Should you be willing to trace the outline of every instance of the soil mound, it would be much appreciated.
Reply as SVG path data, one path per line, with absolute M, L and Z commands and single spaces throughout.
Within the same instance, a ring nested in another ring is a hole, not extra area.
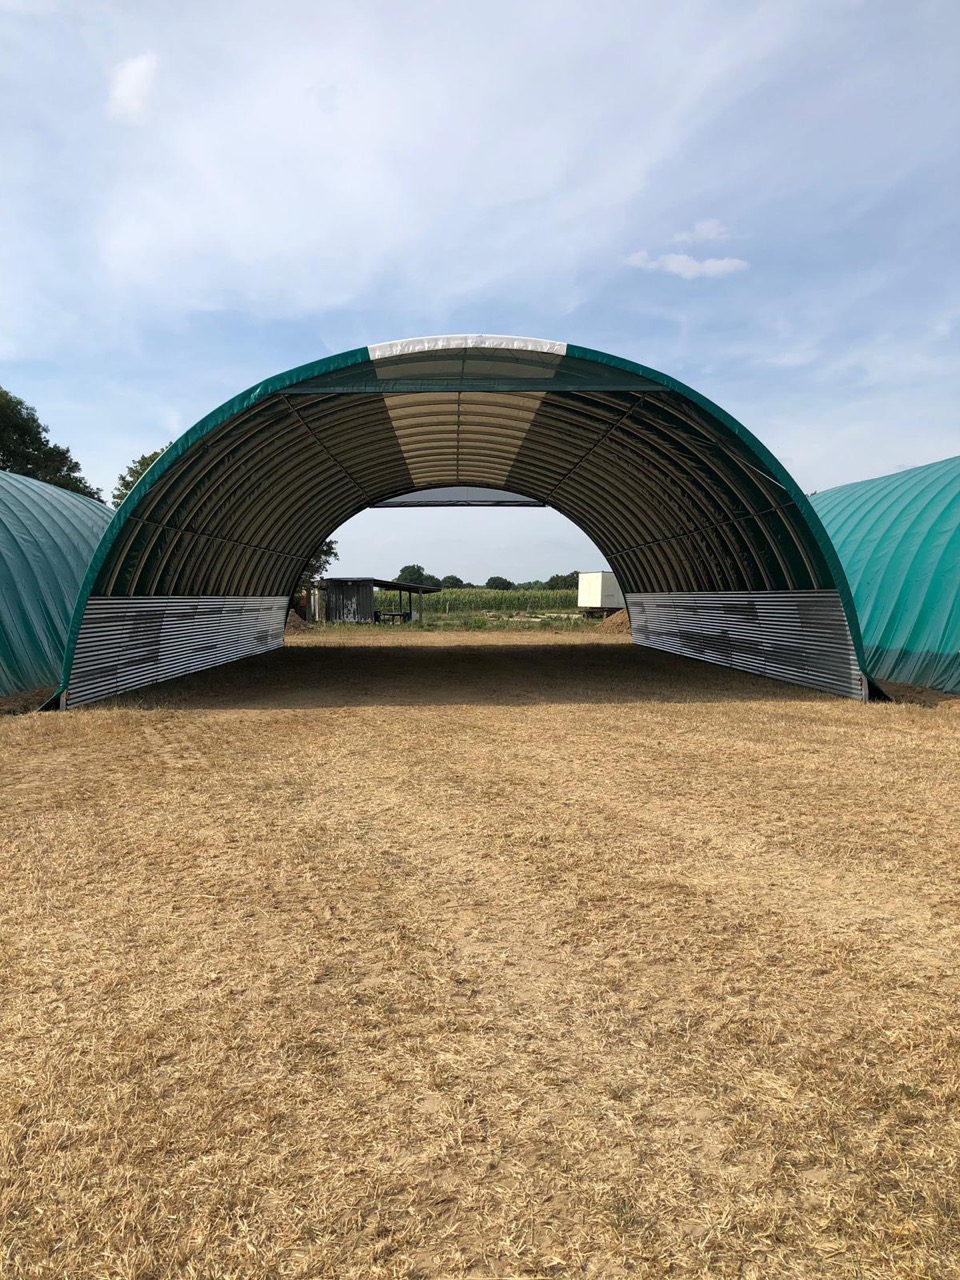
M 627 634 L 631 631 L 629 616 L 627 610 L 621 610 L 608 616 L 597 626 L 596 630 L 601 633 L 614 634 Z
M 306 629 L 307 625 L 297 612 L 291 609 L 288 613 L 285 625 L 285 632 L 297 632 Z
M 876 681 L 882 690 L 895 702 L 916 703 L 930 708 L 939 707 L 960 707 L 960 697 L 947 692 L 915 685 L 884 680 Z
M 0 715 L 9 714 L 22 714 L 37 710 L 51 697 L 56 690 L 56 686 L 50 686 L 15 692 L 0 698 Z

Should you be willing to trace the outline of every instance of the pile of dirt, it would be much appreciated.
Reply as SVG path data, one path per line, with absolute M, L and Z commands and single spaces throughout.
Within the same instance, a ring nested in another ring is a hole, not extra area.
M 51 698 L 56 689 L 56 685 L 15 692 L 0 698 L 0 715 L 9 714 L 21 714 L 35 711 Z
M 626 610 L 621 610 L 608 616 L 597 626 L 596 631 L 601 633 L 618 634 L 628 634 L 631 630 L 629 615 Z
M 285 625 L 285 632 L 296 632 L 305 630 L 308 624 L 303 620 L 297 612 L 291 609 L 288 613 Z
M 950 693 L 921 686 L 878 679 L 877 684 L 894 702 L 913 703 L 931 708 L 953 704 L 960 707 L 960 697 Z

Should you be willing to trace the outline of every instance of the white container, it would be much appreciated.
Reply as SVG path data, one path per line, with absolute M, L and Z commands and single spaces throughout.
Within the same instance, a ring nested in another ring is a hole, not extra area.
M 579 574 L 578 589 L 578 608 L 593 610 L 616 611 L 625 608 L 625 602 L 615 575 L 611 570 Z

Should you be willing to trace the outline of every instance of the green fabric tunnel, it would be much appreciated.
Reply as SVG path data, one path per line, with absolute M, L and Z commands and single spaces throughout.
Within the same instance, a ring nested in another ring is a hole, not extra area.
M 34 479 L 0 470 L 0 698 L 36 689 L 39 694 L 57 687 L 71 617 L 83 577 L 103 533 L 113 516 L 113 510 L 88 498 Z
M 868 672 L 874 679 L 894 681 L 960 694 L 960 456 L 877 478 L 849 484 L 813 495 L 810 500 L 832 540 L 849 581 L 860 623 Z

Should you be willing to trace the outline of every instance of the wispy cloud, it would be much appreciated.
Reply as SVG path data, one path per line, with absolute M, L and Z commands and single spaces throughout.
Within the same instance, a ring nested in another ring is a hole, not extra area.
M 136 120 L 142 116 L 156 76 L 158 60 L 154 53 L 149 52 L 123 60 L 115 69 L 111 81 L 106 113 L 110 118 L 130 122 Z
M 919 21 L 913 7 L 877 0 L 884 20 L 857 3 L 750 0 L 606 0 L 603 23 L 583 24 L 583 0 L 491 0 L 481 9 L 418 0 L 334 6 L 310 0 L 272 0 L 268 24 L 258 0 L 117 3 L 76 0 L 0 0 L 0 295 L 0 382 L 34 402 L 106 490 L 130 457 L 171 438 L 166 408 L 186 423 L 269 371 L 372 340 L 446 329 L 533 333 L 609 349 L 677 374 L 743 418 L 773 447 L 795 457 L 815 487 L 857 475 L 868 439 L 872 466 L 904 461 L 899 441 L 909 434 L 911 451 L 955 452 L 958 370 L 953 355 L 960 270 L 955 253 L 957 145 L 955 48 L 960 35 L 960 5 L 931 0 Z M 838 427 L 847 417 L 865 424 L 842 464 L 833 460 Z
M 696 243 L 727 240 L 732 237 L 732 232 L 721 222 L 715 218 L 697 221 L 691 229 L 676 233 L 672 238 L 673 243 Z
M 725 276 L 745 270 L 749 267 L 749 263 L 742 259 L 732 257 L 697 259 L 687 254 L 679 253 L 667 253 L 652 257 L 645 249 L 630 255 L 627 259 L 628 264 L 647 271 L 668 273 L 689 280 L 700 278 L 713 278 Z
M 346 8 L 333 24 L 309 0 L 281 0 L 269 28 L 252 19 L 256 5 L 214 2 L 220 17 L 199 5 L 190 20 L 190 45 L 156 22 L 157 5 L 147 2 L 135 28 L 141 48 L 155 50 L 162 70 L 163 112 L 149 110 L 162 85 L 148 63 L 118 74 L 117 116 L 138 121 L 137 146 L 110 154 L 116 172 L 90 198 L 91 229 L 102 285 L 122 307 L 154 315 L 241 308 L 270 319 L 314 314 L 345 306 L 407 305 L 415 297 L 436 326 L 447 311 L 504 290 L 548 297 L 554 315 L 568 312 L 593 266 L 602 263 L 629 216 L 627 210 L 661 167 L 681 155 L 708 115 L 746 96 L 768 58 L 789 47 L 795 24 L 792 3 L 775 10 L 748 0 L 735 16 L 717 17 L 709 0 L 689 0 L 698 17 L 698 50 L 683 46 L 688 20 L 644 0 L 646 38 L 662 52 L 644 77 L 656 110 L 638 109 L 632 89 L 637 50 L 612 38 L 607 24 L 583 34 L 575 0 L 560 0 L 547 30 L 538 3 L 517 6 L 496 0 L 493 8 L 509 17 L 515 38 L 504 46 L 496 25 L 452 8 L 439 23 L 423 0 L 399 11 L 386 2 Z M 579 60 L 587 56 L 609 67 L 609 92 L 569 94 Z M 638 22 L 636 0 L 612 0 L 617 26 Z

